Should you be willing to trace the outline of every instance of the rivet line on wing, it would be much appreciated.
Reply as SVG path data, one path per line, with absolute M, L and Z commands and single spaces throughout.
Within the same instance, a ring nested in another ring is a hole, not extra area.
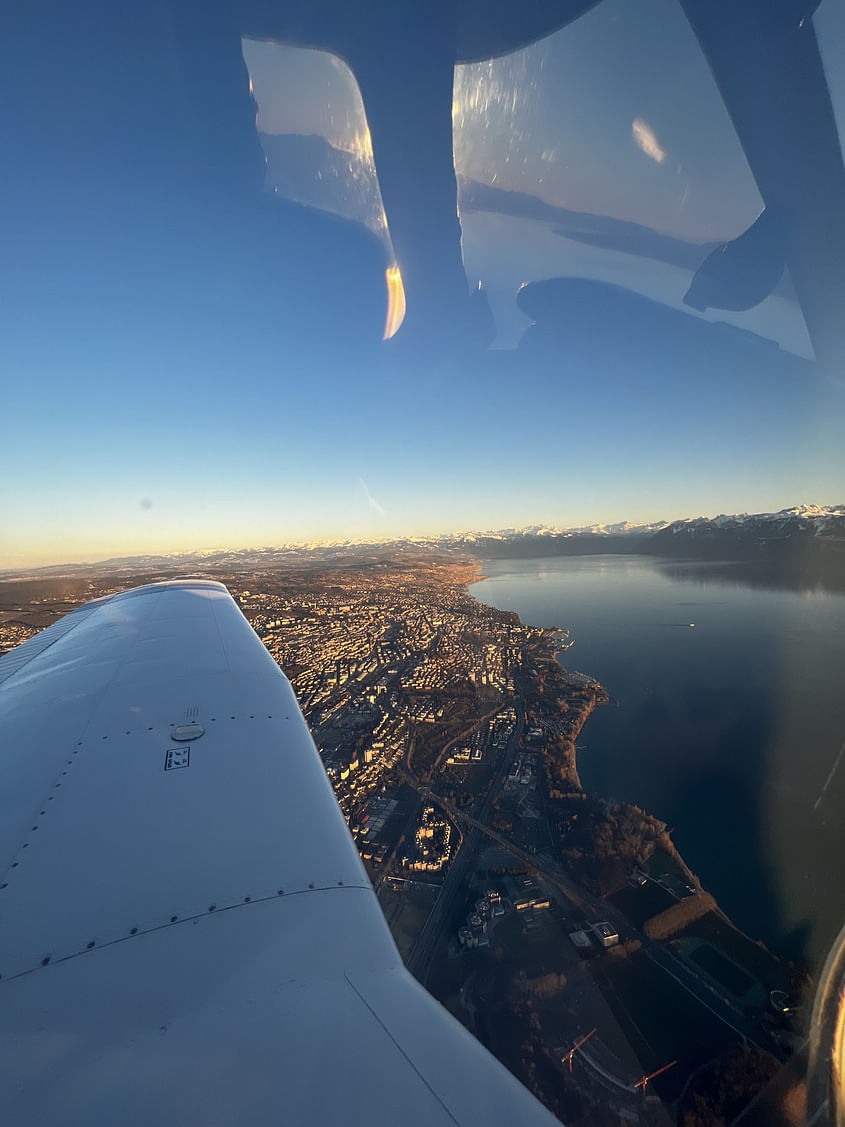
M 137 926 L 128 927 L 126 932 L 101 941 L 94 938 L 88 940 L 84 947 L 64 955 L 55 955 L 51 952 L 36 957 L 33 965 L 24 970 L 8 975 L 0 974 L 0 983 L 12 981 L 32 973 L 42 967 L 63 963 L 82 956 L 94 950 L 99 950 L 172 927 L 197 921 L 212 914 L 218 916 L 224 913 L 247 908 L 283 897 L 288 898 L 312 892 L 359 890 L 373 893 L 370 884 L 345 884 L 342 880 L 330 884 L 320 885 L 311 884 L 306 888 L 299 887 L 291 889 L 278 888 L 275 892 L 256 897 L 246 895 L 234 903 L 222 905 L 211 903 L 205 911 L 185 916 L 171 915 L 167 921 L 144 928 Z
M 58 775 L 54 779 L 39 806 L 37 812 L 32 814 L 32 825 L 27 838 L 23 841 L 0 882 L 0 893 L 9 887 L 9 878 L 14 870 L 19 868 L 25 856 L 23 851 L 29 849 L 31 844 L 30 835 L 38 831 L 42 819 L 46 817 L 51 809 L 49 803 L 54 802 L 57 796 L 55 792 L 61 790 L 62 786 L 67 784 L 68 769 L 73 766 L 83 741 L 79 740 L 70 757 L 65 761 Z

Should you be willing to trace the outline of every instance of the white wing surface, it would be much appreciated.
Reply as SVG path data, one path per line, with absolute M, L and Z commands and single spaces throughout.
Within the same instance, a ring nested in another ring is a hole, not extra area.
M 204 581 L 182 581 L 146 587 L 88 604 L 0 660 L 0 1123 L 16 1127 L 220 1125 L 443 1124 L 545 1124 L 557 1121 L 414 981 L 403 967 L 289 684 L 221 584 Z

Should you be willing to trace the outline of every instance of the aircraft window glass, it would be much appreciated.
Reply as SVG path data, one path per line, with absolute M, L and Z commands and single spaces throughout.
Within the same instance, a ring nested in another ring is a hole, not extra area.
M 497 321 L 499 347 L 513 347 L 527 325 L 512 296 L 522 282 L 563 275 L 592 278 L 619 285 L 691 313 L 682 302 L 694 271 L 715 247 L 746 232 L 762 209 L 762 201 L 721 97 L 693 33 L 678 3 L 666 0 L 643 6 L 607 0 L 572 24 L 521 51 L 495 59 L 456 67 L 453 118 L 465 261 L 469 277 L 483 278 Z M 807 330 L 786 274 L 769 297 L 744 313 L 710 308 L 701 316 L 731 322 L 773 340 L 799 355 L 812 356 Z
M 363 103 L 356 79 L 345 62 L 329 52 L 243 39 L 243 51 L 258 108 L 258 129 L 267 164 L 267 190 L 284 198 L 335 213 L 364 224 L 388 242 L 387 229 Z
M 834 0 L 823 0 L 813 17 L 813 22 L 817 37 L 840 139 L 840 144 L 845 131 L 845 62 L 842 55 L 842 45 L 845 34 L 845 8 Z

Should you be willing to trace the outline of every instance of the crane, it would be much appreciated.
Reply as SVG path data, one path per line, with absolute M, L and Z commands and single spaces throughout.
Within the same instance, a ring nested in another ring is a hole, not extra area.
M 638 1082 L 634 1084 L 634 1090 L 641 1088 L 644 1095 L 649 1082 L 675 1065 L 678 1062 L 674 1060 L 648 1075 L 644 1075 Z
M 596 1027 L 574 1044 L 567 1054 L 564 1055 L 561 1059 L 561 1063 L 568 1061 L 570 1073 L 573 1071 L 573 1058 L 576 1051 L 597 1032 L 597 1028 Z

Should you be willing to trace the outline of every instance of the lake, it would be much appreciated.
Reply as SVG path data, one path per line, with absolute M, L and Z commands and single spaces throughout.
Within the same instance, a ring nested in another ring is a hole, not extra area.
M 492 561 L 483 565 L 486 578 L 469 589 L 482 602 L 517 612 L 526 624 L 568 628 L 576 644 L 559 659 L 568 667 L 597 677 L 619 705 L 597 709 L 580 736 L 578 766 L 584 788 L 604 796 L 634 802 L 666 821 L 684 858 L 738 926 L 779 953 L 817 965 L 845 920 L 845 885 L 841 874 L 845 851 L 845 691 L 845 596 L 815 588 L 803 591 L 766 587 L 752 572 L 725 565 L 660 560 L 643 556 L 597 556 Z

